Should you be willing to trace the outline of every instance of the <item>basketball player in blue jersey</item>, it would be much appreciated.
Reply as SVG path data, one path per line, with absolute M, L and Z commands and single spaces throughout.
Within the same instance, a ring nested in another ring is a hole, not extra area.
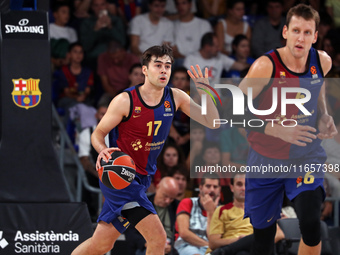
M 171 72 L 171 66 L 173 62 L 172 50 L 166 45 L 161 46 L 154 46 L 145 51 L 142 56 L 142 70 L 145 77 L 145 83 L 128 89 L 114 98 L 110 104 L 109 108 L 92 135 L 92 144 L 99 154 L 96 164 L 98 170 L 101 159 L 107 161 L 111 158 L 110 154 L 114 151 L 120 150 L 131 156 L 136 164 L 136 176 L 132 183 L 126 188 L 121 190 L 110 189 L 99 183 L 105 199 L 103 207 L 98 219 L 98 224 L 93 236 L 81 244 L 73 251 L 73 255 L 97 254 L 101 255 L 111 250 L 115 242 L 120 235 L 131 223 L 142 234 L 147 243 L 146 254 L 163 255 L 166 242 L 166 234 L 154 208 L 145 193 L 150 184 L 151 176 L 156 172 L 156 159 L 159 154 L 168 135 L 174 113 L 178 109 L 202 124 L 213 128 L 213 119 L 220 118 L 212 100 L 208 100 L 208 115 L 200 115 L 201 107 L 197 104 L 183 91 L 167 87 Z M 204 77 L 201 70 L 197 64 L 197 72 L 193 65 L 188 73 L 197 86 L 201 86 L 198 82 L 208 84 L 208 72 L 206 68 Z M 105 146 L 104 138 L 112 130 L 110 137 L 110 149 Z
M 316 50 L 311 47 L 317 40 L 317 30 L 320 19 L 318 13 L 308 5 L 299 4 L 288 11 L 286 24 L 283 30 L 283 37 L 286 41 L 286 46 L 270 52 L 256 60 L 251 67 L 247 75 L 239 87 L 246 96 L 248 88 L 252 87 L 254 108 L 261 110 L 268 110 L 272 103 L 272 95 L 274 86 L 279 91 L 284 87 L 299 87 L 307 89 L 311 94 L 311 99 L 303 105 L 312 115 L 307 117 L 294 105 L 288 105 L 286 116 L 281 116 L 280 102 L 282 98 L 278 98 L 278 108 L 273 114 L 265 116 L 258 116 L 248 113 L 243 117 L 248 120 L 254 118 L 263 119 L 277 119 L 272 127 L 271 121 L 261 128 L 248 127 L 249 132 L 248 139 L 251 147 L 248 157 L 248 166 L 288 166 L 293 165 L 305 167 L 309 167 L 313 164 L 323 164 L 325 160 L 325 153 L 320 145 L 321 139 L 330 138 L 337 134 L 332 118 L 327 112 L 325 98 L 325 86 L 323 79 L 330 69 L 332 64 L 331 59 L 325 52 Z M 319 255 L 321 250 L 320 233 L 320 208 L 325 196 L 323 186 L 323 175 L 309 172 L 302 172 L 300 178 L 292 178 L 275 175 L 275 178 L 251 178 L 256 176 L 247 173 L 245 208 L 245 217 L 249 217 L 254 228 L 254 245 L 251 255 L 269 255 L 273 251 L 276 228 L 276 220 L 280 218 L 280 214 L 284 191 L 293 203 L 299 220 L 302 237 L 299 248 L 299 255 Z M 285 127 L 279 124 L 284 118 L 297 120 L 298 125 L 294 127 Z

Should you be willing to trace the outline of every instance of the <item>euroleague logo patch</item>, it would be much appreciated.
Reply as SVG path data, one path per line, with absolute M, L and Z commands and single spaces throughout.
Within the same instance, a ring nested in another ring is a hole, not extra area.
M 316 67 L 314 66 L 313 65 L 310 69 L 310 70 L 313 75 L 317 73 Z
M 165 101 L 164 104 L 164 108 L 165 112 L 171 112 L 172 110 L 171 109 L 171 105 L 169 101 Z

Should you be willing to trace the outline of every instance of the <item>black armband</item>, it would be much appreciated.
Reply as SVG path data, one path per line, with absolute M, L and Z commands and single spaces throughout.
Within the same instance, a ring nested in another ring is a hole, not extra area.
M 229 123 L 232 128 L 234 126 L 239 127 L 243 127 L 248 130 L 251 131 L 259 132 L 260 133 L 264 133 L 266 125 L 269 122 L 262 120 L 248 110 L 247 104 L 248 96 L 244 94 L 244 114 L 238 115 L 240 114 L 234 114 L 235 110 L 233 109 L 234 101 L 233 97 L 231 97 L 231 98 L 227 105 L 223 110 L 221 116 Z

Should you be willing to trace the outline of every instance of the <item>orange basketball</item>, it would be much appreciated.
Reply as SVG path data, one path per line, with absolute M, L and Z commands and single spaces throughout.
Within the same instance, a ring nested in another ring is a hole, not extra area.
M 111 155 L 112 158 L 107 162 L 101 160 L 101 167 L 98 171 L 99 178 L 103 184 L 109 188 L 114 189 L 123 189 L 130 185 L 135 177 L 136 171 L 135 163 L 132 158 L 128 155 L 120 151 L 114 151 Z

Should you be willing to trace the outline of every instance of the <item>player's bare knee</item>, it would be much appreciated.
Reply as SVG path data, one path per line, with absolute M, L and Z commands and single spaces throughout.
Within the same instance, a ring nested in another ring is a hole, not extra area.
M 115 242 L 92 242 L 91 245 L 90 249 L 93 253 L 94 254 L 104 254 L 108 252 L 113 249 L 114 245 Z
M 166 243 L 167 238 L 165 230 L 163 228 L 159 230 L 154 236 L 153 240 L 149 240 L 153 243 L 154 246 L 165 248 L 164 247 Z

